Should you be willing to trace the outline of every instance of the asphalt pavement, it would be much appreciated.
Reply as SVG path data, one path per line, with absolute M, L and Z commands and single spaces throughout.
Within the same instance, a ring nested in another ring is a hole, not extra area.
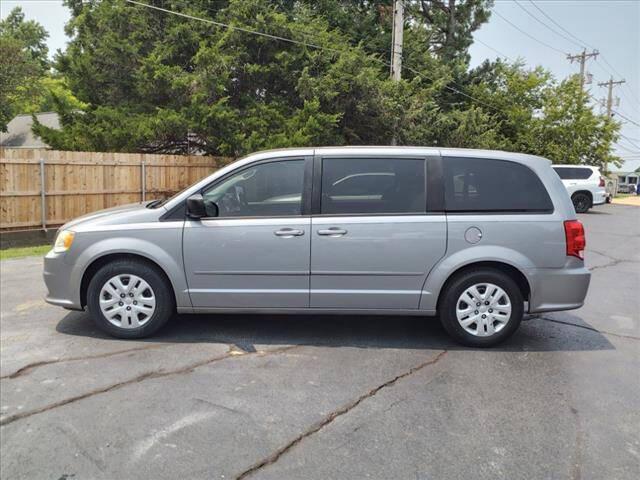
M 640 479 L 640 207 L 605 204 L 580 217 L 587 231 L 587 264 L 594 274 L 586 304 L 581 310 L 548 314 L 526 320 L 511 339 L 497 348 L 482 351 L 453 345 L 435 319 L 408 317 L 186 315 L 177 317 L 155 337 L 140 341 L 115 340 L 96 330 L 86 313 L 66 311 L 43 303 L 42 259 L 30 258 L 0 262 L 0 476 L 4 479 L 394 479 Z

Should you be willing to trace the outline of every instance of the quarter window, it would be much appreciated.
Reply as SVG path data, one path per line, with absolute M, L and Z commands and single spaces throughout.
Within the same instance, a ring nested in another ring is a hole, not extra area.
M 218 217 L 244 217 L 248 216 L 269 217 L 301 215 L 302 211 L 302 194 L 304 181 L 304 160 L 290 160 L 260 164 L 246 168 L 205 191 L 203 195 L 207 209 L 211 208 L 212 201 L 218 206 Z
M 553 205 L 545 188 L 536 174 L 526 166 L 514 162 L 491 159 L 473 158 L 443 158 L 443 167 L 445 186 L 445 198 L 446 210 L 452 212 L 548 212 L 553 211 Z
M 553 167 L 554 169 L 561 179 L 565 180 L 574 179 L 586 179 L 590 178 L 594 171 L 588 168 L 570 167 Z
M 322 165 L 322 185 L 321 214 L 381 214 L 424 213 L 426 208 L 425 161 L 420 159 L 348 158 L 324 158 Z

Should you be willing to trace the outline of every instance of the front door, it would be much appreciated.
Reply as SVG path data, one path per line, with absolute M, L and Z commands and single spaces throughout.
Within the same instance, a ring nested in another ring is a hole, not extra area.
M 314 197 L 314 210 L 319 212 L 312 217 L 310 307 L 356 309 L 418 309 L 422 288 L 429 271 L 444 254 L 446 246 L 446 217 L 442 212 L 427 213 L 427 162 L 426 158 L 325 157 L 320 160 L 321 182 L 314 181 L 314 188 L 320 188 L 321 194 Z
M 217 181 L 202 192 L 206 205 L 218 205 L 218 215 L 198 220 L 186 220 L 183 242 L 185 267 L 191 300 L 194 308 L 304 308 L 309 306 L 310 219 L 305 213 L 305 180 L 310 183 L 311 158 L 280 159 L 249 165 Z

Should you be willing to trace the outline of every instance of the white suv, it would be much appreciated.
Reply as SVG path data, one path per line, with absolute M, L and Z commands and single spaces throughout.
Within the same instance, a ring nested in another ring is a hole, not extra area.
M 605 187 L 605 180 L 597 167 L 586 165 L 553 165 L 553 168 L 561 179 L 570 196 L 577 213 L 586 213 L 592 206 L 602 204 L 607 201 L 607 195 Z

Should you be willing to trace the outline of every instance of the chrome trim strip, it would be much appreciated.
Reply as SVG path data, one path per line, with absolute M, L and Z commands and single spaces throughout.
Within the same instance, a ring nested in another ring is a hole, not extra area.
M 315 275 L 348 276 L 422 276 L 426 274 L 423 272 L 418 272 L 374 271 L 315 271 L 311 270 L 311 275 Z
M 300 276 L 304 276 L 309 275 L 309 271 L 193 271 L 194 275 L 259 275 L 281 275 Z
M 192 294 L 196 293 L 233 293 L 256 294 L 267 294 L 272 293 L 276 294 L 287 293 L 296 293 L 337 294 L 361 294 L 384 295 L 396 295 L 400 294 L 411 295 L 417 295 L 421 294 L 421 290 L 372 290 L 342 289 L 340 290 L 328 289 L 245 289 L 189 289 L 188 292 Z
M 421 292 L 421 290 L 377 290 L 339 289 L 341 290 L 333 289 L 310 289 L 311 294 L 349 294 L 347 295 L 356 294 L 388 295 L 397 295 L 401 294 L 408 295 L 419 295 Z
M 309 290 L 307 289 L 189 289 L 188 292 L 192 294 L 195 293 L 233 293 L 254 294 L 275 293 L 273 294 L 290 293 L 295 293 L 308 294 Z

